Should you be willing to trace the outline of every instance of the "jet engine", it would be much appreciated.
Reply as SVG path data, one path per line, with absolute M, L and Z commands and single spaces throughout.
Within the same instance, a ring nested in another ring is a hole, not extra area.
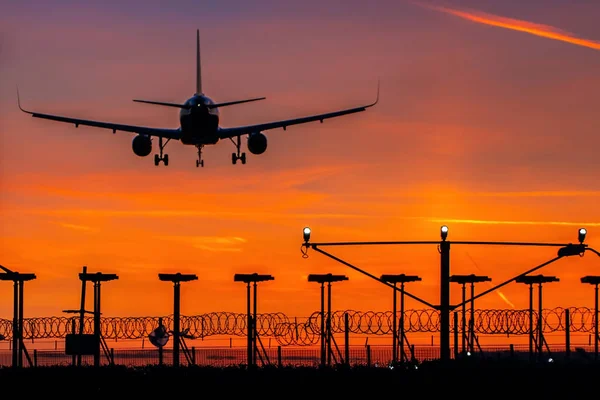
M 147 156 L 151 153 L 152 149 L 152 142 L 150 137 L 145 135 L 138 135 L 133 139 L 132 146 L 133 152 L 138 156 L 143 157 Z
M 261 154 L 265 152 L 267 148 L 267 138 L 263 133 L 257 132 L 249 135 L 248 141 L 247 143 L 248 149 L 251 153 L 256 155 Z

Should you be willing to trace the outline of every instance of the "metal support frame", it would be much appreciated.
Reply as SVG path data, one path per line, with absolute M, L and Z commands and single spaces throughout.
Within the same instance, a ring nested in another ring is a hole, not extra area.
M 599 315 L 599 293 L 598 289 L 600 282 L 600 276 L 586 276 L 581 278 L 581 283 L 594 285 L 594 359 L 598 362 L 599 354 L 599 339 L 600 341 L 599 323 L 598 319 Z
M 332 356 L 333 356 L 332 345 L 333 339 L 331 320 L 332 314 L 331 291 L 332 283 L 335 282 L 347 281 L 349 277 L 342 275 L 334 275 L 330 273 L 326 274 L 311 274 L 307 277 L 309 282 L 315 282 L 320 284 L 321 322 L 320 343 L 321 363 L 321 367 L 331 366 Z M 327 312 L 325 315 L 325 283 L 327 283 Z
M 487 276 L 479 276 L 472 274 L 468 275 L 452 275 L 450 278 L 450 282 L 461 284 L 462 294 L 462 315 L 460 331 L 461 331 L 461 350 L 464 355 L 468 350 L 472 355 L 474 352 L 475 331 L 474 328 L 474 315 L 475 309 L 474 305 L 475 289 L 475 283 L 491 281 L 491 278 Z M 469 325 L 467 329 L 467 314 L 466 307 L 467 303 L 466 294 L 466 284 L 470 284 L 470 312 Z M 456 331 L 459 329 L 458 325 L 454 327 Z
M 444 225 L 440 228 L 441 236 L 441 241 L 398 241 L 324 242 L 311 243 L 310 239 L 312 231 L 308 226 L 303 229 L 303 236 L 304 242 L 301 247 L 301 251 L 304 258 L 308 257 L 309 248 L 330 258 L 342 264 L 407 295 L 423 304 L 440 311 L 440 357 L 443 362 L 450 360 L 451 353 L 450 348 L 450 314 L 453 309 L 461 307 L 463 303 L 456 305 L 450 305 L 450 241 L 446 241 L 448 234 L 448 227 Z M 392 285 L 324 250 L 320 247 L 363 246 L 380 246 L 383 245 L 437 245 L 440 256 L 440 304 L 436 306 L 405 291 Z M 518 278 L 536 271 L 562 258 L 576 255 L 583 256 L 586 250 L 592 252 L 600 257 L 600 253 L 584 243 L 587 230 L 581 227 L 578 238 L 579 244 L 567 243 L 512 242 L 474 241 L 453 241 L 452 244 L 457 245 L 511 246 L 532 247 L 550 247 L 559 248 L 556 257 L 493 287 L 471 298 L 471 302 L 504 286 Z
M 392 325 L 393 346 L 392 351 L 392 363 L 398 362 L 398 349 L 400 349 L 400 362 L 403 363 L 409 360 L 405 350 L 405 341 L 408 345 L 408 341 L 406 336 L 404 319 L 405 313 L 405 301 L 404 294 L 405 284 L 411 282 L 421 281 L 422 277 L 402 274 L 398 275 L 383 275 L 379 278 L 383 281 L 390 283 L 394 285 L 393 296 Z M 398 282 L 400 285 L 400 323 L 399 325 L 400 331 L 398 334 L 397 313 L 397 296 L 398 290 L 396 290 Z M 411 361 L 414 357 L 414 354 L 411 354 Z
M 234 274 L 234 282 L 241 282 L 246 284 L 247 292 L 247 363 L 248 367 L 255 367 L 257 363 L 259 357 L 264 365 L 270 361 L 263 347 L 263 351 L 265 358 L 259 353 L 259 346 L 262 347 L 262 343 L 257 331 L 257 301 L 258 297 L 257 293 L 258 285 L 257 287 L 258 282 L 261 282 L 274 280 L 274 276 L 255 273 L 250 274 Z M 254 289 L 251 297 L 251 285 Z
M 525 284 L 529 286 L 529 322 L 530 326 L 529 333 L 529 346 L 530 358 L 533 359 L 534 349 L 534 341 L 535 343 L 535 353 L 537 353 L 538 361 L 540 361 L 543 353 L 544 344 L 547 345 L 543 333 L 543 283 L 559 282 L 558 278 L 553 276 L 535 275 L 529 275 L 527 276 L 522 276 L 516 279 L 516 283 Z M 534 302 L 533 285 L 538 285 L 538 305 L 537 320 L 534 328 L 533 316 L 534 312 Z M 549 352 L 548 345 L 547 348 Z
M 86 267 L 84 267 L 84 272 L 80 273 L 79 278 L 82 282 L 83 287 L 85 288 L 87 282 L 92 282 L 94 289 L 93 300 L 94 304 L 93 306 L 94 324 L 93 333 L 95 337 L 94 366 L 99 368 L 100 364 L 101 347 L 104 350 L 111 364 L 115 361 L 111 357 L 101 332 L 101 283 L 116 280 L 119 278 L 116 274 L 105 274 L 100 272 L 94 273 L 88 273 Z M 85 289 L 82 289 L 82 304 L 84 304 L 85 296 L 84 298 Z M 80 320 L 80 332 L 83 332 L 83 324 Z M 85 312 L 82 307 L 81 316 Z
M 180 363 L 180 348 L 183 347 L 189 363 L 190 359 L 187 353 L 187 346 L 186 346 L 181 332 L 180 321 L 180 296 L 180 286 L 181 282 L 197 281 L 198 277 L 194 274 L 184 274 L 178 273 L 174 274 L 158 273 L 159 280 L 173 283 L 174 291 L 174 298 L 173 302 L 174 306 L 173 317 L 173 367 L 179 367 Z
M 29 366 L 34 366 L 25 345 L 24 340 L 24 282 L 36 279 L 36 275 L 32 273 L 21 273 L 13 271 L 1 265 L 0 269 L 5 272 L 0 273 L 0 280 L 7 281 L 12 281 L 14 289 L 13 301 L 12 348 L 12 368 L 23 367 L 23 353 L 26 356 Z

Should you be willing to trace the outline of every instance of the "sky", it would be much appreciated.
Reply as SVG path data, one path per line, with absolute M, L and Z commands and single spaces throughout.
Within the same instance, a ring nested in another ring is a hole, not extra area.
M 26 285 L 25 316 L 61 315 L 61 309 L 79 307 L 80 269 L 118 274 L 120 280 L 103 285 L 103 313 L 110 316 L 163 315 L 172 313 L 172 285 L 158 280 L 158 272 L 195 273 L 199 280 L 182 285 L 182 314 L 199 314 L 214 311 L 245 312 L 245 288 L 232 275 L 255 272 L 274 275 L 276 280 L 259 285 L 259 312 L 283 312 L 291 316 L 306 316 L 319 309 L 319 287 L 306 281 L 310 273 L 346 274 L 350 279 L 333 287 L 333 309 L 390 310 L 391 290 L 312 250 L 307 259 L 301 257 L 302 228 L 310 225 L 314 242 L 365 240 L 438 240 L 440 225 L 449 225 L 449 240 L 576 242 L 578 227 L 588 228 L 588 245 L 600 247 L 599 175 L 600 34 L 598 2 L 565 0 L 515 1 L 305 1 L 299 2 L 245 1 L 52 1 L 34 0 L 4 3 L 0 23 L 0 264 L 16 271 L 37 273 L 37 280 Z M 140 159 L 131 152 L 132 134 L 34 119 L 18 110 L 15 89 L 18 84 L 23 107 L 36 111 L 114 122 L 174 128 L 179 124 L 177 110 L 131 102 L 135 98 L 182 103 L 195 92 L 195 29 L 201 33 L 203 89 L 216 102 L 266 95 L 267 100 L 221 109 L 221 125 L 226 127 L 302 116 L 372 103 L 380 79 L 380 103 L 363 113 L 267 132 L 268 150 L 260 156 L 248 154 L 247 165 L 231 165 L 232 144 L 226 141 L 204 149 L 205 168 L 195 168 L 196 149 L 176 142 L 168 143 L 169 166 L 154 167 L 152 156 Z M 439 255 L 435 246 L 330 248 L 331 253 L 374 274 L 418 274 L 423 281 L 410 285 L 410 292 L 433 303 L 439 302 Z M 556 250 L 454 245 L 451 251 L 451 273 L 489 275 L 496 284 L 554 257 Z M 599 275 L 600 259 L 591 254 L 558 261 L 540 272 L 561 278 L 545 289 L 544 307 L 593 306 L 593 289 L 579 283 L 583 275 Z M 527 287 L 513 283 L 477 302 L 479 308 L 527 308 Z M 11 318 L 12 286 L 0 284 L 0 317 Z M 460 286 L 452 286 L 452 304 L 460 301 Z M 424 308 L 409 299 L 406 308 Z

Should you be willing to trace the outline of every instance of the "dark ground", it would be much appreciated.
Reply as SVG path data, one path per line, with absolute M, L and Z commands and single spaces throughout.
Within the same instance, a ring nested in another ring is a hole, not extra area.
M 598 393 L 596 383 L 600 375 L 600 363 L 549 363 L 535 364 L 526 362 L 471 360 L 452 362 L 445 366 L 436 361 L 415 366 L 388 368 L 334 368 L 321 370 L 312 368 L 262 368 L 248 371 L 243 368 L 165 367 L 126 368 L 117 366 L 96 368 L 90 367 L 43 367 L 14 370 L 10 368 L 0 369 L 0 384 L 7 399 L 17 396 L 45 396 L 65 398 L 121 398 L 150 399 L 159 396 L 174 396 L 178 398 L 240 398 L 244 396 L 261 399 L 323 398 L 328 397 L 369 398 L 385 395 L 400 397 L 434 398 L 439 396 L 457 398 L 497 399 L 502 397 L 519 398 L 527 395 L 556 397 L 590 395 Z

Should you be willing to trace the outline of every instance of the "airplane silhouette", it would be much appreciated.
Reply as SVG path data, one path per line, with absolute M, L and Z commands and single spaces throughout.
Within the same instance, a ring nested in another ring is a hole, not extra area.
M 264 97 L 217 103 L 205 95 L 202 90 L 200 54 L 200 41 L 199 30 L 197 30 L 196 69 L 196 93 L 182 104 L 143 100 L 132 100 L 136 102 L 179 108 L 180 127 L 176 129 L 145 127 L 96 121 L 39 113 L 26 110 L 21 107 L 19 92 L 17 87 L 17 99 L 20 110 L 33 116 L 39 118 L 74 124 L 76 128 L 80 125 L 103 128 L 112 130 L 114 135 L 117 131 L 131 132 L 137 134 L 132 142 L 132 150 L 137 156 L 146 157 L 152 152 L 152 137 L 159 137 L 159 154 L 155 154 L 154 162 L 157 167 L 161 160 L 166 167 L 169 161 L 168 154 L 163 154 L 164 148 L 170 140 L 178 140 L 185 145 L 192 145 L 197 148 L 198 156 L 196 167 L 203 166 L 202 153 L 203 147 L 207 145 L 213 145 L 221 140 L 228 139 L 236 146 L 236 152 L 232 154 L 232 163 L 236 164 L 237 160 L 241 160 L 242 164 L 246 164 L 246 154 L 241 151 L 241 137 L 247 135 L 247 147 L 250 153 L 257 155 L 264 153 L 267 148 L 267 138 L 262 131 L 280 128 L 286 130 L 288 126 L 323 120 L 363 111 L 377 104 L 379 97 L 379 82 L 377 88 L 377 97 L 373 103 L 353 108 L 299 118 L 271 122 L 259 124 L 226 128 L 219 126 L 219 112 L 217 108 L 266 99 Z

